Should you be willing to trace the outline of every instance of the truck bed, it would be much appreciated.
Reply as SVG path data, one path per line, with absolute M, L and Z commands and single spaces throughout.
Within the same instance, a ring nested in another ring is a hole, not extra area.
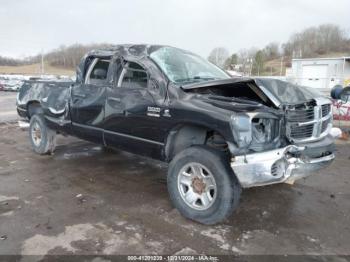
M 30 118 L 29 105 L 37 103 L 40 104 L 42 109 L 46 115 L 56 117 L 61 115 L 65 113 L 69 96 L 70 87 L 73 83 L 73 81 L 25 81 L 18 93 L 17 98 L 17 110 L 19 115 L 24 118 Z

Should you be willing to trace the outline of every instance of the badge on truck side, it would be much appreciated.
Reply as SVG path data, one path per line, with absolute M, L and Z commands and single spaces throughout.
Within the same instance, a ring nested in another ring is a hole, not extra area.
M 158 107 L 149 107 L 151 106 L 147 107 L 147 116 L 158 117 L 160 117 L 160 113 L 161 109 Z

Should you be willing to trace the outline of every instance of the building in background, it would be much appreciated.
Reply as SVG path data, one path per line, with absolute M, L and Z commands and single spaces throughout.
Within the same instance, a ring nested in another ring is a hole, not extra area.
M 316 88 L 322 91 L 329 93 L 330 89 L 337 85 L 341 85 L 344 87 L 350 85 L 350 57 L 340 57 L 338 58 L 316 58 L 296 59 L 292 59 L 292 66 L 291 70 L 287 70 L 286 75 L 289 81 L 301 85 Z

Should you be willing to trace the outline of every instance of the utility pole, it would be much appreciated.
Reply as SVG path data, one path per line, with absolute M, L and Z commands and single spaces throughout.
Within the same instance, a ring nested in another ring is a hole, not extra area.
M 43 50 L 42 48 L 41 55 L 41 73 L 43 76 L 44 72 L 44 57 Z
M 250 69 L 249 76 L 251 76 L 252 72 L 253 63 L 253 59 L 251 58 L 249 59 L 250 65 Z
M 280 70 L 280 76 L 282 76 L 283 66 L 283 62 L 284 56 L 281 57 Z

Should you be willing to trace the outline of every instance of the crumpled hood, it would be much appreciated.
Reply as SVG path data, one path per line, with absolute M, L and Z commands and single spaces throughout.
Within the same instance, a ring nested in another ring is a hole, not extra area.
M 192 98 L 192 103 L 196 104 L 196 102 L 209 104 L 218 108 L 221 108 L 227 110 L 233 111 L 237 113 L 240 112 L 269 112 L 274 114 L 278 114 L 277 110 L 266 106 L 258 102 L 250 100 L 242 99 L 243 98 L 225 97 L 213 95 L 197 95 L 193 97 Z
M 325 97 L 323 94 L 316 90 L 308 87 L 296 85 L 288 82 L 275 79 L 267 78 L 257 78 L 255 80 L 257 85 L 267 94 L 266 90 L 281 104 L 298 104 L 309 101 L 313 99 L 321 97 Z
M 223 97 L 211 95 L 203 95 L 196 98 L 197 99 L 216 106 L 228 109 L 246 110 L 251 111 L 263 107 L 263 105 L 257 102 L 241 99 Z
M 311 88 L 297 85 L 288 82 L 270 78 L 229 78 L 220 80 L 204 81 L 206 82 L 201 81 L 181 86 L 182 90 L 188 91 L 198 89 L 215 87 L 224 86 L 243 83 L 252 84 L 259 87 L 259 88 L 278 108 L 281 104 L 283 105 L 298 104 L 310 101 L 310 100 L 321 97 L 325 97 L 323 94 L 316 90 Z M 238 98 L 237 103 L 242 98 Z

